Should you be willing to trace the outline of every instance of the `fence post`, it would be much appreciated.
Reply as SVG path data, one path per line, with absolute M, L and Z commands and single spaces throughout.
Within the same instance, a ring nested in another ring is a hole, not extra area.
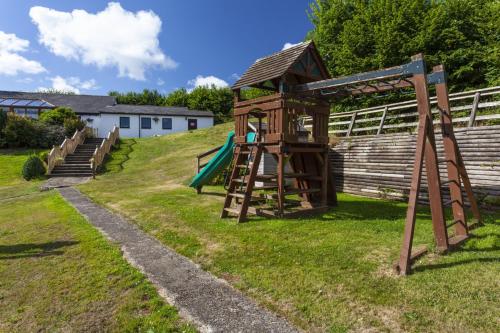
M 477 92 L 474 96 L 471 112 L 469 120 L 468 127 L 473 127 L 475 122 L 476 114 L 477 114 L 478 106 L 481 94 L 480 92 Z
M 377 131 L 377 135 L 380 135 L 382 132 L 383 128 L 387 113 L 388 109 L 388 106 L 385 106 L 382 117 L 380 122 L 379 127 Z
M 352 116 L 351 118 L 351 122 L 350 122 L 348 130 L 346 136 L 349 137 L 352 133 L 352 132 L 355 122 L 357 114 L 357 111 L 355 111 Z

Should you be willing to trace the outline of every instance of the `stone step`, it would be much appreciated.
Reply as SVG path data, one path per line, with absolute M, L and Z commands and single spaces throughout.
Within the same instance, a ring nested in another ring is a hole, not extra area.
M 79 173 L 66 173 L 63 174 L 59 173 L 53 173 L 49 176 L 52 177 L 91 177 L 92 175 L 92 173 L 85 174 Z

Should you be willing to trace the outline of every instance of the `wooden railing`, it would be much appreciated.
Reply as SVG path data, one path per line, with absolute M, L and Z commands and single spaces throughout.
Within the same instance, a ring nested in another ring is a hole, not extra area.
M 198 174 L 208 163 L 208 161 L 202 162 L 202 159 L 215 153 L 220 150 L 223 146 L 222 145 L 217 147 L 216 147 L 205 152 L 197 155 L 196 158 L 196 174 Z
M 119 138 L 119 128 L 115 125 L 112 130 L 108 134 L 99 147 L 96 148 L 90 161 L 92 171 L 94 179 L 98 167 L 103 163 L 105 157 L 110 151 L 112 146 L 115 145 Z
M 85 140 L 88 134 L 89 129 L 87 127 L 79 131 L 77 129 L 74 134 L 71 138 L 66 138 L 60 146 L 54 146 L 48 155 L 47 164 L 47 174 L 50 175 L 54 167 L 62 163 L 67 155 L 73 153 L 78 145 L 82 144 Z
M 416 109 L 417 104 L 415 100 L 401 102 L 345 112 L 331 114 L 328 122 L 329 133 L 338 136 L 367 135 L 379 135 L 385 132 L 402 132 L 412 130 L 416 128 L 418 124 L 416 120 L 418 116 Z M 488 114 L 480 114 L 482 110 L 500 107 L 500 100 L 497 99 L 500 95 L 500 86 L 451 94 L 449 95 L 452 106 L 451 111 L 456 115 L 453 119 L 453 123 L 459 123 L 458 127 L 471 127 L 475 126 L 479 123 L 487 121 L 500 120 L 500 112 L 497 110 Z M 437 103 L 436 97 L 432 97 L 430 102 L 433 107 L 432 112 L 435 116 L 439 112 L 435 106 Z M 313 120 L 309 117 L 304 117 L 304 125 L 307 129 L 311 129 Z M 438 124 L 439 120 L 436 118 L 433 123 Z M 489 98 L 489 101 L 481 101 L 485 98 Z

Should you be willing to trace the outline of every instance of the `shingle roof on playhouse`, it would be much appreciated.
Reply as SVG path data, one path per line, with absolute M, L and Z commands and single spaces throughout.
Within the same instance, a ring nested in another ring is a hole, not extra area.
M 289 72 L 293 74 L 314 77 L 318 80 L 329 78 L 329 74 L 313 42 L 307 41 L 293 46 L 289 48 L 259 59 L 249 68 L 233 86 L 232 89 L 238 89 L 247 86 L 258 86 L 263 84 L 267 81 L 277 79 Z

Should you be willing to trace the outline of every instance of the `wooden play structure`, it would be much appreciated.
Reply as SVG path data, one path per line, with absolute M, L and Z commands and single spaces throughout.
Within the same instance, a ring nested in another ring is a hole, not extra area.
M 425 252 L 421 249 L 412 252 L 413 237 L 416 220 L 416 209 L 423 171 L 424 161 L 434 234 L 438 250 L 446 251 L 460 243 L 468 237 L 469 229 L 466 219 L 462 189 L 466 192 L 475 218 L 479 223 L 480 215 L 453 130 L 445 71 L 443 66 L 436 66 L 428 76 L 423 55 L 415 55 L 409 63 L 395 67 L 331 79 L 313 43 L 306 42 L 256 61 L 234 85 L 235 149 L 227 193 L 221 216 L 236 215 L 239 222 L 244 221 L 249 213 L 263 216 L 282 217 L 295 217 L 308 213 L 325 212 L 329 206 L 336 204 L 336 194 L 328 157 L 329 148 L 328 125 L 330 106 L 337 98 L 413 88 L 416 96 L 419 121 L 414 163 L 403 242 L 399 261 L 394 267 L 402 274 L 407 274 L 414 259 Z M 446 159 L 440 162 L 437 157 L 433 120 L 429 98 L 429 88 L 432 84 L 435 88 L 440 116 L 440 123 Z M 258 167 L 263 153 L 272 154 L 277 162 L 277 171 L 270 174 L 258 174 Z M 449 184 L 453 221 L 447 224 L 445 220 L 441 191 L 441 184 Z M 242 100 L 240 92 L 243 87 L 256 87 L 273 91 L 271 95 L 250 100 Z M 309 116 L 312 120 L 311 136 L 300 140 L 297 134 L 302 116 Z M 253 119 L 259 124 L 255 140 L 248 141 L 249 122 Z M 446 165 L 448 176 L 447 181 L 440 181 L 439 166 L 442 162 Z M 255 187 L 255 181 L 264 180 L 270 185 Z M 454 227 L 453 237 L 449 235 L 448 228 Z M 284 172 L 288 163 L 292 172 Z M 260 130 L 265 122 L 266 132 Z

